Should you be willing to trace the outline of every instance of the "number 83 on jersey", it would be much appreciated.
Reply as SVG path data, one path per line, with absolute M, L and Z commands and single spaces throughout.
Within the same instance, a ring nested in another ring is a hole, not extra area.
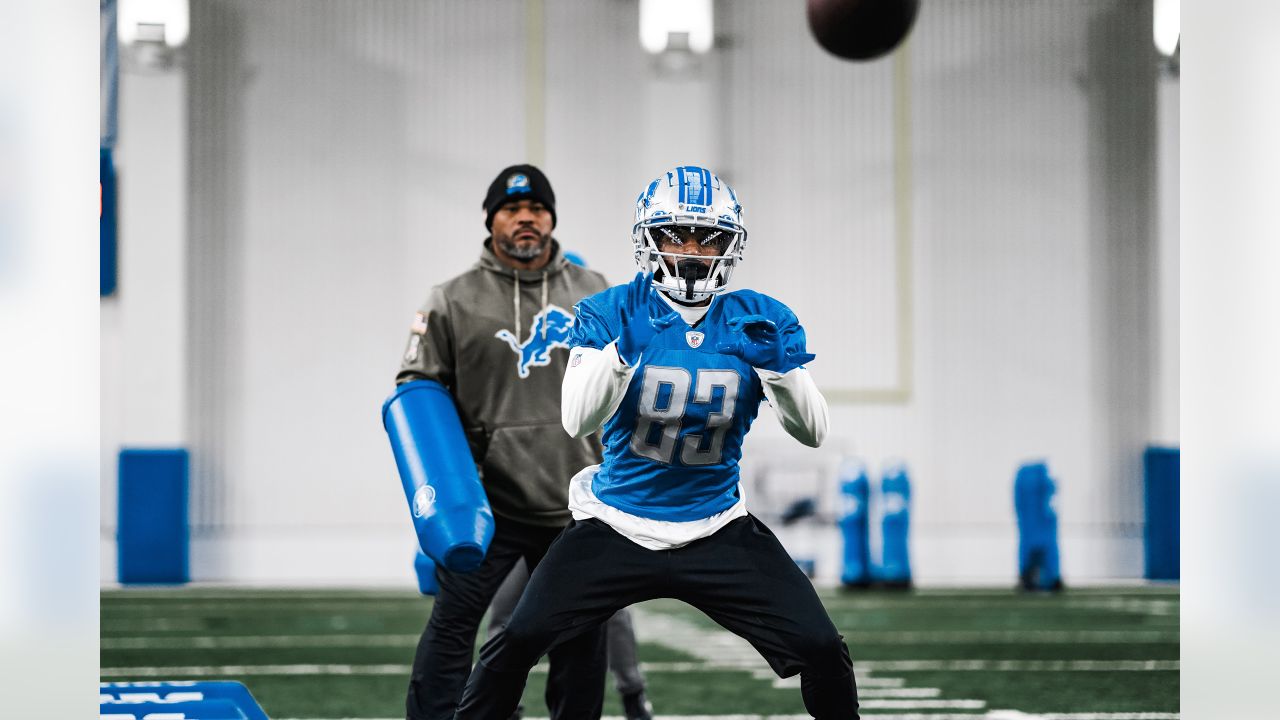
M 630 449 L 639 456 L 670 465 L 677 456 L 682 464 L 689 466 L 715 465 L 722 461 L 725 439 L 732 426 L 742 377 L 734 370 L 701 368 L 693 371 L 683 367 L 645 366 L 637 408 L 637 423 L 630 441 Z

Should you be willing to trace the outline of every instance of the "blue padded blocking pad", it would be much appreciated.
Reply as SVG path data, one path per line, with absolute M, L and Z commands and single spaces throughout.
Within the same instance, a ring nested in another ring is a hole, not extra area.
M 187 450 L 179 448 L 160 449 L 125 449 L 120 452 L 119 461 L 117 550 L 119 581 L 124 584 L 177 584 L 189 581 L 188 482 L 189 459 Z
M 203 709 L 195 708 L 187 716 L 193 718 L 203 718 L 205 713 L 221 719 L 217 713 L 226 713 L 225 704 L 231 704 L 239 714 L 228 717 L 250 720 L 270 720 L 266 714 L 243 683 L 232 681 L 144 681 L 140 682 L 109 682 L 100 684 L 101 711 L 104 716 L 109 712 L 125 713 L 132 712 L 128 706 L 146 703 L 145 707 L 160 706 L 170 709 L 178 705 L 190 707 L 204 703 L 215 703 Z M 148 713 L 160 711 L 148 709 L 146 713 L 138 714 L 139 719 Z
M 1144 453 L 1144 488 L 1145 522 L 1144 537 L 1145 559 L 1145 575 L 1146 579 L 1167 580 L 1180 580 L 1180 450 L 1176 448 L 1148 447 Z

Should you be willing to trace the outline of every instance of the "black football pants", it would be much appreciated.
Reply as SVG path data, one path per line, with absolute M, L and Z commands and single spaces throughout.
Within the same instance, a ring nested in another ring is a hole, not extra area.
M 455 573 L 437 565 L 436 576 L 439 586 L 430 618 L 417 647 L 406 702 L 406 717 L 410 720 L 447 720 L 452 717 L 471 668 L 477 630 L 493 597 L 515 563 L 523 556 L 529 568 L 536 568 L 561 529 L 526 525 L 497 517 L 494 536 L 481 566 L 470 573 Z M 579 635 L 551 651 L 546 699 L 552 720 L 597 720 L 602 712 L 606 667 L 604 632 L 600 629 Z
M 458 720 L 507 720 L 518 704 L 530 669 L 547 650 L 591 634 L 620 608 L 658 596 L 679 599 L 699 609 L 723 627 L 751 642 L 781 678 L 800 673 L 802 695 L 807 711 L 819 720 L 849 720 L 859 718 L 850 654 L 808 580 L 768 528 L 751 515 L 734 521 L 713 535 L 675 550 L 653 551 L 640 547 L 596 519 L 572 522 L 551 547 L 531 579 L 504 632 L 485 644 L 465 688 L 457 713 Z
M 639 668 L 633 623 L 629 611 L 625 608 L 620 610 L 605 623 L 608 668 L 614 674 L 618 693 L 624 696 L 645 691 L 645 679 Z M 504 629 L 529 580 L 529 572 L 523 563 L 517 563 L 496 594 L 490 606 L 489 622 L 486 640 L 491 639 Z

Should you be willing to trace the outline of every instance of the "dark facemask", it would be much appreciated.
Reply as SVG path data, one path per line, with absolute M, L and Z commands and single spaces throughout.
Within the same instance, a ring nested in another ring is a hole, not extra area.
M 694 297 L 694 290 L 695 282 L 705 278 L 709 275 L 710 269 L 708 266 L 699 261 L 676 262 L 679 275 L 686 285 L 686 300 L 693 301 Z

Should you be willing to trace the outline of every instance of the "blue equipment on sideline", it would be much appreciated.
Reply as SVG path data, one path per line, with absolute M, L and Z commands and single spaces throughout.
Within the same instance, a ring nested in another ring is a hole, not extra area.
M 164 717 L 183 717 L 195 720 L 268 720 L 268 716 L 242 683 L 233 681 L 145 681 L 141 682 L 100 682 L 100 718 L 113 720 L 129 718 L 135 720 L 149 716 Z
M 435 596 L 439 590 L 439 585 L 435 575 L 436 567 L 434 561 L 421 550 L 420 546 L 415 553 L 414 566 L 419 592 L 425 596 Z
M 1055 506 L 1056 487 L 1044 462 L 1030 462 L 1019 467 L 1015 479 L 1014 500 L 1019 536 L 1019 583 L 1023 590 L 1058 590 L 1062 588 L 1059 564 L 1058 518 Z
M 865 587 L 870 585 L 872 578 L 869 539 L 869 500 L 870 482 L 864 464 L 855 460 L 848 460 L 840 466 L 838 478 L 840 491 L 838 524 L 843 538 L 843 565 L 840 583 L 847 587 Z
M 119 581 L 123 584 L 181 584 L 189 581 L 189 522 L 188 518 L 189 456 L 185 448 L 125 448 L 119 452 L 117 547 Z
M 454 572 L 470 572 L 481 564 L 494 532 L 494 520 L 451 396 L 443 386 L 434 381 L 417 380 L 401 384 L 382 406 L 383 425 L 389 437 L 421 549 L 438 564 Z
M 897 463 L 886 466 L 881 482 L 881 496 L 883 504 L 883 513 L 881 522 L 882 534 L 882 556 L 877 579 L 887 587 L 911 587 L 912 580 L 908 548 L 910 504 L 910 481 L 904 464 Z
M 208 700 L 199 702 L 179 702 L 175 703 L 157 702 L 101 703 L 99 720 L 169 720 L 173 719 L 190 720 L 248 720 L 247 716 L 233 703 L 227 700 Z
M 1180 536 L 1179 532 L 1180 474 L 1180 452 L 1178 448 L 1148 447 L 1144 453 L 1144 487 L 1145 524 L 1144 528 L 1145 570 L 1144 574 L 1147 579 L 1160 580 L 1178 580 L 1180 576 Z

